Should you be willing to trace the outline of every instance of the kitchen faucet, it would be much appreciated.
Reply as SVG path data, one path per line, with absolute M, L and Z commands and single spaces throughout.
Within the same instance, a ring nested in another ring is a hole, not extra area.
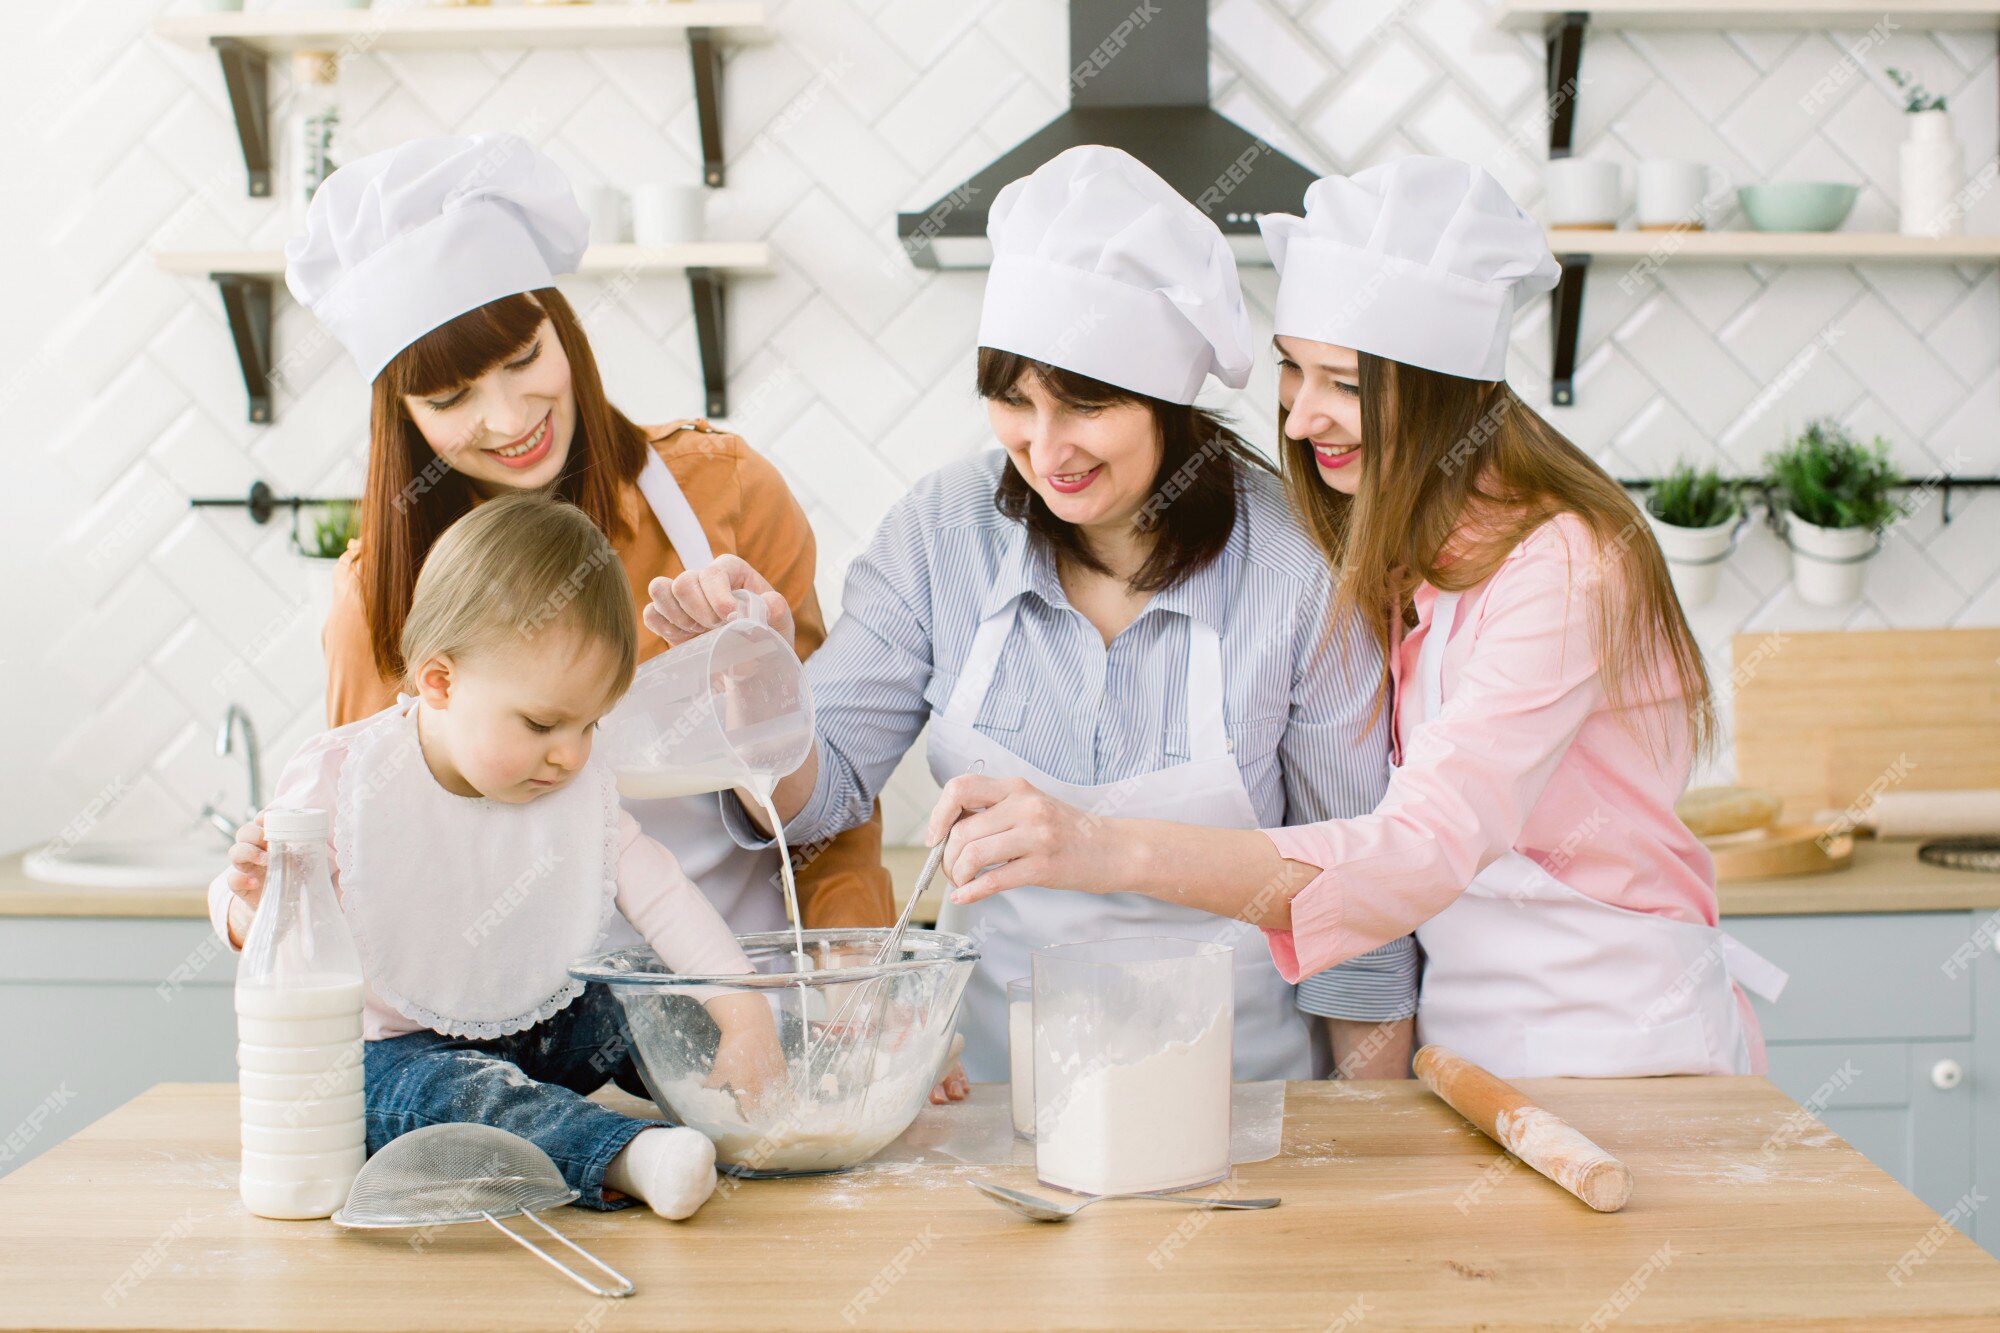
M 246 770 L 249 813 L 241 820 L 234 820 L 213 804 L 205 804 L 201 812 L 202 817 L 227 837 L 233 839 L 238 826 L 261 811 L 263 803 L 261 764 L 255 728 L 250 718 L 240 705 L 232 702 L 227 708 L 217 735 L 215 753 L 227 757 L 234 750 L 236 730 L 241 729 Z

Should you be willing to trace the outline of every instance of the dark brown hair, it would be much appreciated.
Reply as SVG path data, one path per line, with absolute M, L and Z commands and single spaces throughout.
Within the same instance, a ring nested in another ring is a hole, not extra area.
M 1399 623 L 1407 624 L 1417 583 L 1460 592 L 1481 584 L 1528 534 L 1559 513 L 1573 514 L 1590 530 L 1596 547 L 1590 569 L 1573 570 L 1572 588 L 1587 587 L 1592 627 L 1608 702 L 1616 711 L 1644 709 L 1657 700 L 1680 699 L 1695 754 L 1713 744 L 1715 725 L 1708 675 L 1652 532 L 1627 492 L 1588 456 L 1518 398 L 1504 382 L 1478 382 L 1359 352 L 1358 356 L 1362 435 L 1359 488 L 1351 499 L 1323 484 L 1309 442 L 1286 439 L 1280 410 L 1280 449 L 1288 494 L 1338 572 L 1337 604 L 1367 622 L 1387 661 Z M 1387 699 L 1386 666 L 1377 708 Z
M 1162 445 L 1160 464 L 1150 484 L 1152 494 L 1135 521 L 1141 532 L 1157 533 L 1151 552 L 1129 584 L 1137 592 L 1156 592 L 1175 585 L 1216 559 L 1226 545 L 1235 523 L 1244 468 L 1277 471 L 1214 412 L 1133 392 L 1020 354 L 984 347 L 978 349 L 977 389 L 982 399 L 999 398 L 1029 375 L 1060 403 L 1071 407 L 1088 408 L 1137 403 L 1149 409 Z M 994 500 L 1001 513 L 1025 525 L 1030 542 L 1097 574 L 1111 573 L 1078 528 L 1058 518 L 1011 464 L 1003 469 Z
M 609 404 L 586 334 L 565 298 L 554 287 L 499 298 L 458 317 L 423 336 L 397 355 L 373 382 L 368 470 L 361 512 L 360 574 L 373 659 L 384 680 L 400 680 L 405 669 L 399 645 L 422 563 L 441 533 L 474 507 L 476 496 L 469 479 L 446 465 L 425 440 L 405 406 L 405 395 L 437 396 L 473 380 L 522 351 L 546 317 L 570 364 L 577 413 L 575 429 L 562 473 L 551 489 L 554 496 L 575 504 L 610 538 L 624 536 L 620 509 L 622 488 L 636 478 L 644 462 L 645 432 Z

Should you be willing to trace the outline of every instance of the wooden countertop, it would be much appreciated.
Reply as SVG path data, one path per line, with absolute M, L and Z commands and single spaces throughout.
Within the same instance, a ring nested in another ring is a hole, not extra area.
M 234 1084 L 161 1084 L 0 1182 L 0 1253 L 7 1273 L 0 1329 L 463 1330 L 1066 1328 L 1550 1328 L 2000 1328 L 2000 1265 L 1762 1079 L 1527 1080 L 1543 1103 L 1627 1160 L 1638 1187 L 1624 1212 L 1599 1216 L 1500 1151 L 1415 1082 L 1291 1084 L 1281 1155 L 1237 1168 L 1232 1188 L 1285 1199 L 1273 1212 L 1207 1215 L 1142 1203 L 1103 1204 L 1064 1226 L 1029 1223 L 982 1199 L 963 1182 L 973 1174 L 1032 1187 L 1031 1167 L 897 1164 L 814 1178 L 729 1183 L 691 1222 L 671 1225 L 637 1209 L 608 1214 L 561 1208 L 552 1221 L 638 1283 L 628 1301 L 596 1302 L 483 1224 L 440 1228 L 414 1248 L 407 1233 L 347 1233 L 327 1222 L 273 1222 L 249 1216 L 238 1199 Z M 973 1105 L 1004 1097 L 1004 1086 L 980 1085 Z
M 1724 916 L 1906 912 L 2000 909 L 2000 875 L 1945 869 L 1918 861 L 1915 852 L 1918 843 L 1859 840 L 1851 866 L 1828 874 L 1745 881 L 1719 886 L 1720 909 Z M 25 876 L 19 855 L 0 860 L 0 916 L 204 918 L 207 911 L 204 885 L 181 889 L 103 890 L 42 883 Z M 889 846 L 883 849 L 899 905 L 913 886 L 926 852 L 920 847 Z M 927 895 L 914 917 L 919 923 L 932 924 L 945 890 L 940 882 Z
M 1850 865 L 1827 873 L 1740 881 L 1718 885 L 1719 906 L 1722 916 L 1912 912 L 2000 909 L 2000 874 L 1943 868 L 1921 861 L 1916 853 L 1921 842 L 1858 839 Z
M 98 917 L 207 918 L 206 883 L 165 889 L 98 889 L 43 882 L 29 877 L 22 868 L 26 853 L 0 859 L 0 917 Z M 218 852 L 217 870 L 226 858 Z

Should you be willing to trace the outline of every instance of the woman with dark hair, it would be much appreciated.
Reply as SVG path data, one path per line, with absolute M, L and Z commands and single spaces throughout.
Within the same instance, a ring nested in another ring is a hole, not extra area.
M 1058 792 L 1097 820 L 1128 812 L 1237 829 L 1369 811 L 1386 781 L 1386 722 L 1368 716 L 1380 655 L 1362 634 L 1333 620 L 1331 575 L 1285 503 L 1278 476 L 1195 397 L 1208 373 L 1240 388 L 1253 352 L 1228 244 L 1212 223 L 1139 162 L 1111 148 L 1068 150 L 997 196 L 988 227 L 996 250 L 981 323 L 977 385 L 1002 451 L 936 471 L 896 504 L 847 576 L 842 618 L 811 665 L 819 744 L 804 767 L 781 783 L 776 801 L 791 838 L 815 837 L 858 821 L 928 721 L 930 770 L 941 782 L 972 770 Z M 1173 901 L 1171 874 L 1147 894 L 1090 897 L 1029 888 L 971 908 L 949 907 L 939 925 L 973 935 L 982 954 L 961 1014 L 966 1068 L 981 1081 L 1007 1078 L 1005 983 L 1028 973 L 1030 951 L 1048 943 L 1146 935 L 1215 939 L 1235 946 L 1234 1073 L 1241 1079 L 1308 1078 L 1337 1062 L 1350 1077 L 1404 1075 L 1416 961 L 1409 939 L 1392 940 L 1330 973 L 1333 1049 L 1325 1049 L 1254 928 Z M 764 588 L 761 572 L 730 560 L 656 585 L 647 623 L 671 640 L 693 637 L 729 617 L 730 587 Z M 734 805 L 727 814 L 747 842 L 762 835 Z M 944 1095 L 964 1095 L 964 1078 L 951 1076 Z
M 315 193 L 305 234 L 287 245 L 287 285 L 351 352 L 371 386 L 370 453 L 359 540 L 340 561 L 323 641 L 328 665 L 327 725 L 338 727 L 386 708 L 405 669 L 398 648 L 421 562 L 445 528 L 487 497 L 543 491 L 578 505 L 610 539 L 640 611 L 651 579 L 707 566 L 718 552 L 733 552 L 770 573 L 772 606 L 796 624 L 800 655 L 813 653 L 825 636 L 814 588 L 814 541 L 806 516 L 773 466 L 738 438 L 698 420 L 646 428 L 627 419 L 606 397 L 587 334 L 552 279 L 577 267 L 588 225 L 560 168 L 516 135 L 418 139 L 342 167 Z M 643 830 L 672 852 L 737 933 L 779 929 L 787 922 L 775 852 L 741 849 L 722 827 L 718 796 L 624 802 Z M 878 816 L 863 819 L 799 870 L 801 910 L 806 926 L 883 925 L 892 911 Z M 623 918 L 613 921 L 607 949 L 640 941 Z M 639 636 L 639 661 L 665 650 L 658 637 Z
M 1380 808 L 1356 817 L 1250 831 L 1131 819 L 1099 820 L 1046 792 L 976 777 L 952 782 L 931 818 L 930 841 L 946 838 L 955 902 L 1003 901 L 1026 883 L 1081 891 L 1159 893 L 1264 927 L 1282 976 L 1305 980 L 1301 1003 L 1324 1012 L 1327 969 L 1414 929 L 1425 956 L 1417 1037 L 1444 1045 L 1506 1077 L 1761 1073 L 1762 1048 L 1742 984 L 1774 1000 L 1785 976 L 1719 929 L 1713 861 L 1673 810 L 1713 722 L 1708 679 L 1656 544 L 1634 503 L 1608 474 L 1513 394 L 1503 372 L 1512 316 L 1521 297 L 1553 287 L 1559 272 L 1541 229 L 1485 171 L 1454 159 L 1414 157 L 1312 185 L 1303 216 L 1259 219 L 1281 277 L 1275 320 L 1286 481 L 1320 548 L 1313 563 L 1337 571 L 1338 607 L 1358 616 L 1384 667 L 1370 693 L 1394 723 L 1400 758 Z

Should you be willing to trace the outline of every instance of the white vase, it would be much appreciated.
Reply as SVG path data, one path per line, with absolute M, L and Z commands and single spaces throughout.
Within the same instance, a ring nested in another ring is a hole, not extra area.
M 1675 591 L 1684 609 L 1699 606 L 1711 600 L 1718 587 L 1721 568 L 1738 532 L 1738 513 L 1733 513 L 1721 523 L 1708 527 L 1689 528 L 1668 524 L 1646 509 L 1646 517 L 1667 562 Z
M 1824 528 L 1810 523 L 1789 512 L 1784 517 L 1785 530 L 1792 557 L 1792 580 L 1799 599 L 1810 605 L 1828 607 L 1846 605 L 1859 597 L 1867 564 L 1879 545 L 1877 531 L 1867 528 Z
M 1900 229 L 1903 234 L 1929 236 L 1957 235 L 1963 232 L 1963 210 L 1958 197 L 1964 185 L 1963 152 L 1952 131 L 1948 113 L 1940 109 L 1906 114 L 1911 135 L 1900 147 Z

